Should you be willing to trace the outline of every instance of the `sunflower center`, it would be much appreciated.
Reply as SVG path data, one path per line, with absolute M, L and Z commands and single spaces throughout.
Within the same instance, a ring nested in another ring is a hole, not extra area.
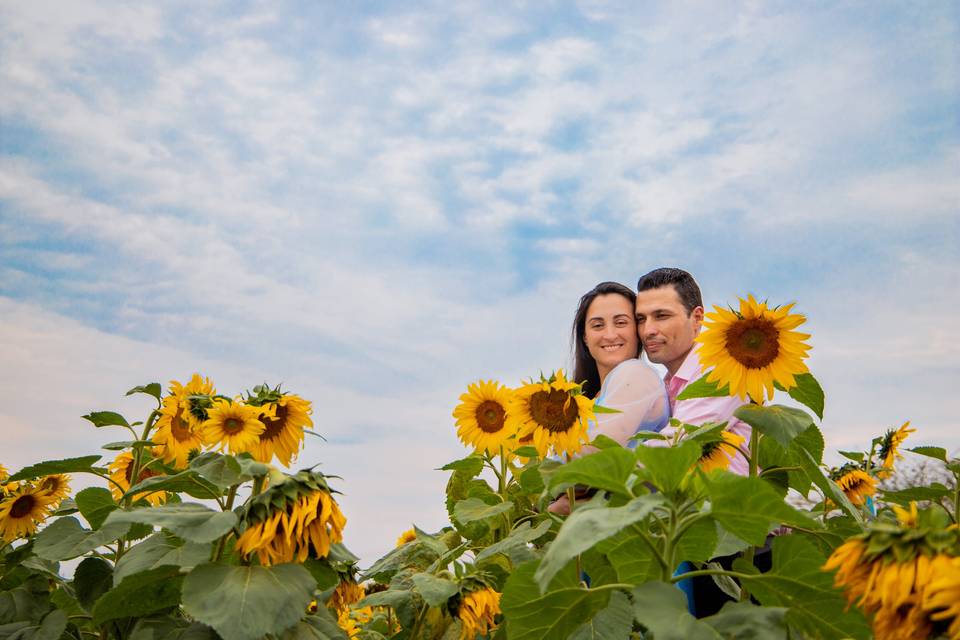
M 60 482 L 58 478 L 53 476 L 49 476 L 42 481 L 40 485 L 41 489 L 54 493 L 60 489 Z
M 479 405 L 475 411 L 475 415 L 479 428 L 486 433 L 496 433 L 503 429 L 505 422 L 506 413 L 503 407 L 497 402 L 493 400 L 486 400 Z
M 19 496 L 12 506 L 9 513 L 11 518 L 23 518 L 30 514 L 33 510 L 36 504 L 36 500 L 33 495 L 27 495 Z
M 578 416 L 577 403 L 571 398 L 567 392 L 555 389 L 548 391 L 538 391 L 530 397 L 530 414 L 537 423 L 551 432 L 566 432 L 571 428 Z
M 260 421 L 265 425 L 265 429 L 260 436 L 260 440 L 271 440 L 279 436 L 285 424 L 288 413 L 288 408 L 279 404 L 276 408 L 276 417 L 272 418 L 267 415 L 260 415 Z
M 776 359 L 779 353 L 779 331 L 770 320 L 760 318 L 741 319 L 728 328 L 726 335 L 726 347 L 731 356 L 748 369 L 759 369 L 765 367 Z
M 176 413 L 171 420 L 171 435 L 179 442 L 183 442 L 192 438 L 193 434 L 187 421 L 182 418 L 182 410 L 178 408 Z
M 241 432 L 243 429 L 243 421 L 234 417 L 229 417 L 223 421 L 223 431 L 229 435 L 234 435 Z

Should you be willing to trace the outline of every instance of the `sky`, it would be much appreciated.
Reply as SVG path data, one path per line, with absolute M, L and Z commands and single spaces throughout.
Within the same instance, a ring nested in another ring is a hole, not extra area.
M 960 8 L 951 2 L 517 2 L 409 2 L 405 3 L 209 2 L 129 3 L 82 0 L 66 3 L 0 1 L 0 362 L 2 463 L 12 470 L 39 460 L 88 454 L 123 435 L 97 431 L 80 417 L 92 410 L 113 410 L 143 420 L 150 403 L 123 394 L 134 385 L 207 375 L 229 396 L 267 380 L 313 401 L 317 438 L 310 438 L 297 464 L 335 475 L 348 521 L 345 542 L 369 565 L 413 524 L 434 531 L 445 524 L 442 465 L 469 452 L 458 442 L 451 412 L 469 383 L 484 378 L 515 386 L 521 379 L 570 364 L 569 330 L 579 296 L 604 279 L 635 286 L 638 276 L 658 266 L 681 266 L 695 275 L 709 305 L 728 305 L 749 293 L 806 314 L 812 349 L 808 364 L 828 395 L 822 428 L 830 450 L 867 448 L 871 438 L 910 419 L 918 430 L 907 443 L 960 448 L 960 347 L 954 337 L 960 327 Z

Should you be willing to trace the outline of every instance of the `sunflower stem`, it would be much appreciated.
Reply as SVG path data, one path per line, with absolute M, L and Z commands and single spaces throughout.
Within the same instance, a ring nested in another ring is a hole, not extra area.
M 228 538 L 232 532 L 229 532 L 220 537 L 211 562 L 216 562 L 220 560 L 225 549 L 226 543 Z M 232 510 L 238 489 L 240 485 L 236 484 L 230 487 L 225 506 L 222 510 L 224 511 L 228 511 Z
M 750 443 L 750 454 L 749 475 L 751 478 L 759 476 L 759 443 L 760 435 L 756 428 L 751 428 Z M 756 546 L 751 545 L 744 551 L 744 559 L 751 565 L 753 564 L 756 552 Z M 749 591 L 746 585 L 741 584 L 741 602 L 750 602 L 750 597 Z
M 569 510 L 569 515 L 572 515 L 575 509 L 575 488 L 571 486 L 566 489 L 566 495 L 568 500 Z M 578 579 L 580 579 L 582 575 L 581 559 L 581 555 L 577 553 L 576 560 L 576 568 Z
M 428 605 L 425 603 L 421 608 L 419 612 L 411 633 L 410 638 L 417 638 L 424 619 L 428 608 Z

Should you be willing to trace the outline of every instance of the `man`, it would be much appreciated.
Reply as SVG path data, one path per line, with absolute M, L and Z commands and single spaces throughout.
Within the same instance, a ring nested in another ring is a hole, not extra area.
M 667 372 L 664 378 L 673 417 L 685 423 L 700 425 L 706 422 L 728 422 L 728 430 L 744 437 L 742 449 L 746 454 L 750 435 L 750 427 L 733 416 L 733 412 L 744 403 L 737 397 L 700 398 L 677 401 L 677 397 L 686 386 L 700 378 L 704 373 L 698 357 L 695 340 L 702 327 L 704 311 L 700 289 L 689 272 L 674 268 L 658 268 L 641 277 L 638 282 L 638 293 L 635 307 L 638 333 L 644 351 L 651 362 L 665 365 Z M 733 455 L 728 470 L 743 475 L 748 475 L 749 466 L 745 455 Z M 660 432 L 672 440 L 676 429 L 669 425 Z M 647 444 L 655 444 L 662 441 L 652 440 Z

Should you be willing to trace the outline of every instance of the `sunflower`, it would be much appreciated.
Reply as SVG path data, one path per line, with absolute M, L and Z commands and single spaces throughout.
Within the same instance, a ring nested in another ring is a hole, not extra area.
M 362 600 L 366 595 L 364 587 L 351 579 L 344 579 L 339 582 L 327 603 L 328 607 L 332 609 L 339 616 L 345 611 L 349 612 L 350 606 Z
M 7 542 L 11 542 L 20 537 L 28 537 L 36 531 L 38 525 L 50 515 L 55 498 L 46 491 L 30 484 L 22 484 L 0 501 L 0 537 Z
M 160 446 L 154 448 L 154 454 L 179 469 L 186 468 L 191 451 L 202 449 L 203 444 L 200 428 L 189 411 L 189 406 L 184 404 L 177 396 L 166 396 L 164 400 L 152 439 Z
M 716 469 L 727 469 L 735 456 L 739 455 L 740 447 L 745 441 L 744 436 L 728 431 L 721 431 L 722 440 L 703 443 L 701 456 L 698 461 L 701 470 L 706 473 Z
M 908 435 L 916 431 L 916 429 L 909 429 L 910 421 L 906 421 L 899 429 L 889 429 L 884 435 L 880 443 L 879 456 L 881 463 L 881 467 L 877 471 L 877 475 L 881 480 L 889 477 L 893 470 L 895 461 L 903 457 L 899 452 L 899 448 Z
M 121 500 L 124 493 L 131 488 L 132 467 L 134 459 L 132 453 L 128 451 L 123 451 L 107 466 L 111 473 L 110 478 L 113 482 L 109 487 L 117 503 Z M 162 491 L 140 493 L 134 496 L 134 501 L 144 497 L 152 505 L 156 506 L 166 502 L 166 493 Z M 138 479 L 138 483 L 150 477 L 161 475 L 148 468 L 141 468 Z M 148 462 L 144 461 L 142 467 Z
M 939 563 L 935 574 L 925 590 L 922 608 L 928 613 L 931 620 L 937 621 L 940 625 L 948 626 L 947 633 L 950 640 L 957 640 L 960 636 L 960 558 L 955 558 Z
M 754 401 L 761 402 L 764 398 L 764 389 L 772 400 L 776 382 L 786 389 L 796 386 L 795 376 L 809 371 L 803 361 L 810 347 L 802 341 L 811 336 L 792 330 L 806 321 L 803 315 L 789 313 L 794 304 L 770 309 L 765 302 L 759 303 L 750 294 L 746 300 L 741 298 L 739 311 L 714 306 L 715 312 L 706 314 L 705 329 L 696 339 L 700 344 L 699 355 L 704 367 L 713 367 L 707 380 L 721 387 L 729 385 L 729 393 L 746 401 L 748 394 Z
M 832 473 L 831 477 L 845 494 L 852 504 L 859 506 L 863 505 L 867 497 L 876 493 L 876 480 L 854 464 L 847 464 Z
M 331 544 L 341 542 L 346 519 L 332 497 L 321 474 L 303 471 L 272 486 L 254 499 L 245 515 L 246 529 L 237 541 L 236 548 L 245 558 L 256 552 L 262 566 L 291 562 L 304 562 L 307 557 L 325 557 L 329 552 Z
M 70 489 L 69 483 L 70 479 L 69 475 L 65 474 L 56 474 L 42 477 L 37 485 L 40 490 L 45 491 L 53 498 L 52 508 L 55 509 L 59 506 L 63 499 L 69 495 Z
M 207 377 L 201 377 L 199 373 L 194 373 L 188 383 L 184 385 L 174 379 L 170 381 L 170 393 L 183 408 L 183 416 L 189 423 L 192 428 L 196 429 L 207 419 L 206 410 L 208 403 L 208 398 L 215 395 L 216 391 L 213 382 Z
M 909 505 L 909 510 L 900 507 L 896 505 L 891 506 L 895 514 L 899 525 L 905 528 L 918 528 L 919 515 L 915 501 L 911 501 Z
M 414 529 L 409 529 L 401 534 L 398 538 L 396 542 L 396 547 L 402 546 L 417 539 L 416 533 Z
M 488 587 L 472 592 L 464 596 L 461 602 L 458 616 L 462 623 L 461 640 L 473 640 L 478 633 L 485 636 L 496 628 L 495 618 L 500 612 L 500 600 L 501 594 Z
M 285 466 L 289 466 L 302 448 L 305 428 L 312 428 L 313 424 L 310 414 L 312 410 L 312 403 L 294 394 L 282 394 L 274 401 L 259 405 L 262 411 L 258 418 L 265 427 L 256 444 L 251 450 L 255 459 L 264 463 L 269 463 L 274 455 Z
M 9 475 L 8 471 L 7 470 L 4 465 L 0 464 L 0 484 L 1 486 Z
M 252 451 L 257 444 L 259 436 L 265 431 L 265 425 L 259 420 L 260 408 L 248 405 L 238 401 L 231 401 L 223 399 L 216 399 L 212 408 L 208 412 L 208 419 L 201 425 L 203 442 L 209 445 L 218 444 L 220 450 L 227 449 L 231 454 Z
M 522 443 L 528 436 L 532 436 L 534 446 L 542 458 L 552 449 L 555 453 L 575 454 L 588 442 L 587 427 L 589 421 L 596 419 L 593 410 L 593 401 L 582 394 L 580 385 L 565 379 L 562 368 L 548 379 L 541 377 L 540 381 L 527 383 L 514 392 L 514 398 L 509 407 L 520 423 L 518 439 Z
M 493 380 L 487 381 L 481 380 L 468 386 L 468 391 L 460 396 L 460 402 L 454 410 L 453 415 L 456 419 L 458 436 L 464 444 L 492 455 L 500 454 L 501 447 L 509 447 L 507 440 L 516 437 L 518 422 L 511 413 L 510 405 L 513 400 L 513 392 L 508 388 Z

